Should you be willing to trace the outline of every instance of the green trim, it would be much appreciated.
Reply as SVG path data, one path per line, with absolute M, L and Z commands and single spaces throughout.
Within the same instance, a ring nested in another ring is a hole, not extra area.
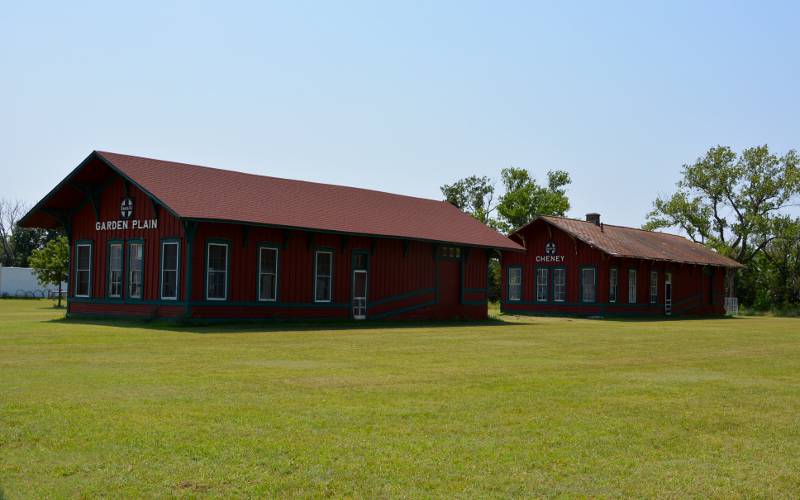
M 334 295 L 333 291 L 334 281 L 335 250 L 330 247 L 314 247 L 312 255 L 313 260 L 312 265 L 312 301 L 316 303 L 332 303 L 334 299 Z M 317 255 L 320 253 L 330 253 L 330 273 L 329 298 L 326 300 L 317 300 L 317 293 L 316 285 L 317 281 Z
M 275 302 L 279 301 L 280 285 L 279 279 L 280 275 L 280 266 L 281 260 L 280 251 L 281 245 L 276 243 L 268 242 L 259 242 L 256 247 L 256 299 L 262 302 Z M 262 249 L 270 249 L 276 251 L 275 268 L 275 299 L 262 299 L 260 296 L 261 254 Z
M 105 297 L 118 302 L 123 302 L 126 297 L 125 288 L 125 274 L 126 270 L 125 261 L 125 242 L 121 239 L 107 240 L 106 270 L 105 271 L 106 280 L 105 287 Z M 111 282 L 110 278 L 111 272 L 111 247 L 114 245 L 119 245 L 121 249 L 122 279 L 121 288 L 119 297 L 111 297 Z
M 125 296 L 126 302 L 139 302 L 144 299 L 145 289 L 145 284 L 146 272 L 145 268 L 146 262 L 145 240 L 141 238 L 131 239 L 126 241 L 127 255 L 128 255 L 126 277 L 128 286 L 125 291 Z M 130 258 L 132 254 L 130 250 L 131 246 L 139 244 L 142 248 L 142 272 L 141 295 L 140 297 L 133 297 L 130 295 L 131 275 L 132 270 L 130 264 Z
M 181 258 L 181 243 L 180 238 L 174 237 L 160 238 L 159 245 L 160 260 L 159 273 L 159 287 L 158 296 L 160 300 L 172 303 L 176 303 L 180 301 L 180 280 Z M 176 243 L 178 245 L 176 259 L 176 298 L 163 298 L 164 252 L 164 244 Z
M 373 307 L 395 301 L 402 300 L 422 295 L 429 294 L 435 294 L 436 291 L 435 288 L 425 288 L 404 293 L 375 300 L 371 301 L 371 306 Z
M 590 305 L 598 303 L 598 289 L 598 275 L 597 266 L 591 265 L 585 265 L 579 267 L 579 300 L 581 304 L 586 304 Z M 594 301 L 583 301 L 583 271 L 587 269 L 593 269 L 594 281 L 593 285 L 594 287 Z
M 204 248 L 205 248 L 204 257 L 204 299 L 209 302 L 224 302 L 229 300 L 230 296 L 230 291 L 231 275 L 230 271 L 231 261 L 231 253 L 232 241 L 224 238 L 206 238 Z M 209 298 L 208 291 L 209 257 L 211 245 L 220 246 L 225 246 L 226 250 L 225 291 L 224 298 Z
M 372 316 L 372 319 L 381 319 L 392 316 L 405 313 L 414 311 L 420 309 L 431 306 L 436 305 L 437 301 L 429 301 L 423 303 L 405 307 L 388 311 Z
M 94 244 L 94 240 L 83 239 L 74 241 L 75 258 L 75 262 L 73 267 L 74 271 L 74 279 L 77 280 L 73 283 L 74 287 L 73 294 L 79 298 L 92 298 L 93 284 L 92 280 L 94 273 L 94 258 L 95 260 Z M 78 284 L 77 286 L 78 266 L 78 252 L 77 250 L 79 246 L 89 246 L 90 250 L 89 259 L 89 266 L 88 273 L 89 271 L 88 286 L 88 295 L 76 295 Z
M 274 308 L 344 308 L 348 307 L 348 303 L 288 303 L 256 301 L 238 301 L 201 300 L 188 302 L 191 306 L 214 307 L 218 306 L 225 307 L 231 306 L 238 307 L 262 307 L 271 309 Z M 183 307 L 185 303 L 172 300 L 138 300 L 134 303 L 128 303 L 131 305 L 141 304 L 142 305 L 154 305 Z M 119 301 L 110 299 L 84 298 L 74 298 L 73 303 L 85 303 L 102 305 L 119 304 Z
M 506 302 L 511 303 L 517 304 L 523 302 L 524 284 L 524 271 L 522 265 L 515 265 L 506 267 Z M 511 300 L 510 297 L 510 272 L 515 269 L 520 269 L 520 299 L 516 300 Z

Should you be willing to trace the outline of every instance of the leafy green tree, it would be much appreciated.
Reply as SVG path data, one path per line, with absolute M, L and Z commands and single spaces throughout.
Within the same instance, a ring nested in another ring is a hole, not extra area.
M 68 279 L 69 263 L 69 247 L 67 238 L 64 236 L 60 236 L 48 242 L 43 248 L 34 250 L 29 260 L 30 264 L 40 283 L 47 284 L 57 285 L 59 293 L 57 306 L 61 308 L 61 296 L 62 288 L 61 284 Z
M 778 236 L 777 226 L 785 208 L 789 207 L 800 192 L 800 176 L 797 153 L 792 149 L 783 156 L 772 155 L 766 145 L 746 149 L 738 155 L 728 147 L 716 146 L 692 164 L 684 165 L 677 191 L 669 198 L 657 198 L 644 226 L 648 230 L 672 227 L 681 228 L 695 241 L 705 244 L 747 265 Z
M 454 184 L 444 185 L 440 188 L 445 200 L 452 204 L 463 211 L 470 214 L 476 219 L 485 224 L 490 224 L 491 220 L 491 214 L 495 209 L 493 202 L 495 189 L 491 180 L 485 176 L 481 177 L 475 175 L 458 180 Z
M 440 187 L 445 200 L 487 225 L 506 233 L 527 223 L 537 215 L 564 215 L 569 208 L 569 201 L 566 195 L 566 188 L 571 182 L 569 174 L 563 171 L 548 171 L 548 183 L 545 187 L 539 185 L 526 169 L 512 167 L 501 170 L 501 176 L 504 192 L 495 205 L 495 183 L 488 177 L 474 175 Z M 500 297 L 501 279 L 500 265 L 497 258 L 491 258 L 489 264 L 489 297 L 493 300 Z
M 569 199 L 566 195 L 566 188 L 571 182 L 569 174 L 562 170 L 551 171 L 547 173 L 548 182 L 546 186 L 539 185 L 526 169 L 511 167 L 501 170 L 501 178 L 505 191 L 499 200 L 497 210 L 499 218 L 498 227 L 505 232 L 510 232 L 528 223 L 537 215 L 552 215 L 563 216 L 570 207 Z
M 33 252 L 37 249 L 41 248 L 50 241 L 62 235 L 59 231 L 40 229 L 34 229 L 22 228 L 17 225 L 11 235 L 12 245 L 14 252 L 14 265 L 21 267 L 29 267 L 29 260 Z

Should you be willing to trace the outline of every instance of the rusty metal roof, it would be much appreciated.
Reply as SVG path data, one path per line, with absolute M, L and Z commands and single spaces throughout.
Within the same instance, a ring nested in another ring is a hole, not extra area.
M 97 168 L 101 162 L 134 184 L 181 219 L 236 222 L 281 227 L 420 240 L 519 251 L 523 250 L 521 246 L 446 202 L 351 187 L 271 177 L 108 152 L 95 151 L 27 215 L 22 222 L 41 227 L 46 223 L 48 204 L 53 208 L 70 203 L 67 195 L 71 177 Z
M 555 227 L 564 231 L 579 240 L 612 256 L 704 265 L 738 268 L 743 266 L 734 260 L 718 253 L 698 243 L 693 242 L 682 236 L 628 227 L 605 224 L 599 225 L 581 220 L 554 216 L 540 216 L 533 220 L 543 220 Z M 520 229 L 511 234 L 519 233 Z

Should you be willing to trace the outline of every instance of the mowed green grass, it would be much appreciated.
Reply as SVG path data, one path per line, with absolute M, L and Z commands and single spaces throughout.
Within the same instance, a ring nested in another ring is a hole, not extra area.
M 64 321 L 49 301 L 0 300 L 0 488 L 4 497 L 185 496 L 483 497 L 536 496 L 797 496 L 800 491 L 800 320 L 775 318 L 651 321 L 630 321 L 511 318 L 479 324 L 305 325 L 181 327 L 129 323 Z

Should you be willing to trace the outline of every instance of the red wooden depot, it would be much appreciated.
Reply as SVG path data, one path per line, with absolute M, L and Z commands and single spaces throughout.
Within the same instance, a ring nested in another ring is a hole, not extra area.
M 541 216 L 511 234 L 510 238 L 524 246 L 525 252 L 506 251 L 502 253 L 503 285 L 501 309 L 508 313 L 547 315 L 610 316 L 619 315 L 720 315 L 726 313 L 726 297 L 731 304 L 733 284 L 733 271 L 742 265 L 680 236 L 600 223 L 600 214 L 587 214 L 586 221 L 557 217 Z
M 290 318 L 448 319 L 453 318 L 484 319 L 487 315 L 487 273 L 489 256 L 498 251 L 522 251 L 522 247 L 444 202 L 353 188 L 275 178 L 104 152 L 93 152 L 21 220 L 24 227 L 64 228 L 70 240 L 71 264 L 67 305 L 69 316 L 126 316 L 147 318 L 238 319 Z

